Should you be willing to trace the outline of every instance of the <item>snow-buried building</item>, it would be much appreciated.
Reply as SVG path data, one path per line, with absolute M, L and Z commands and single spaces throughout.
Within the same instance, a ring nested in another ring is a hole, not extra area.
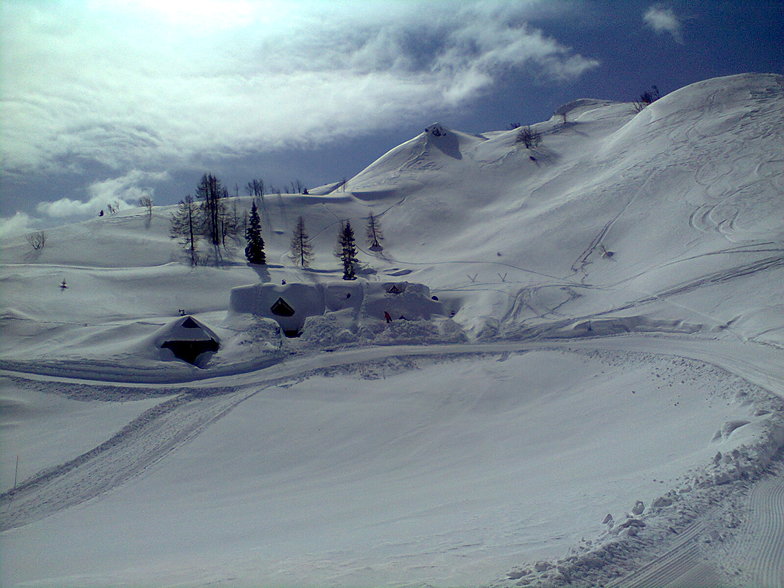
M 287 336 L 296 336 L 301 333 L 307 317 L 332 313 L 351 314 L 355 321 L 374 320 L 407 320 L 429 320 L 433 314 L 442 314 L 441 304 L 430 295 L 429 287 L 421 284 L 404 282 L 333 281 L 324 283 L 288 283 L 279 285 L 267 283 L 236 287 L 231 290 L 229 310 L 238 313 L 248 313 L 275 320 Z
M 211 354 L 220 348 L 220 339 L 214 332 L 192 316 L 183 316 L 159 329 L 155 336 L 155 345 L 164 353 L 170 352 L 175 357 L 200 367 Z

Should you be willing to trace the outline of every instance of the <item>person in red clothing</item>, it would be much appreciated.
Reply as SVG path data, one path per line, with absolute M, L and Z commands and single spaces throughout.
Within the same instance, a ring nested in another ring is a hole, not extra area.
M 387 323 L 390 323 L 392 319 L 391 318 L 390 314 L 386 311 L 384 313 L 384 317 Z

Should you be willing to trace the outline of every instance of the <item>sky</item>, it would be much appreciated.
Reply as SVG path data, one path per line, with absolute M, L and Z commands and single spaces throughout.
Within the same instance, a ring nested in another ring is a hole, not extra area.
M 784 73 L 784 1 L 498 0 L 3 0 L 0 8 L 0 233 L 24 232 L 92 217 L 110 204 L 124 209 L 147 195 L 160 205 L 173 204 L 194 191 L 203 173 L 217 174 L 233 196 L 255 177 L 281 189 L 297 179 L 311 188 L 350 177 L 436 120 L 449 128 L 478 133 L 546 121 L 560 105 L 580 97 L 632 101 L 655 84 L 663 95 L 702 79 L 748 72 Z

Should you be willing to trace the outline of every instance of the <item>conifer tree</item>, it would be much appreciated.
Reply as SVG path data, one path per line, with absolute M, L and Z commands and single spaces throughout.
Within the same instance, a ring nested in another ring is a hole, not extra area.
M 245 253 L 248 263 L 260 265 L 266 264 L 266 258 L 264 250 L 264 242 L 261 235 L 261 222 L 255 201 L 253 202 L 245 235 L 247 241 L 247 245 L 245 249 Z
M 383 236 L 378 218 L 371 213 L 368 220 L 367 229 L 367 237 L 370 251 L 379 252 L 383 250 L 383 248 L 379 242 L 383 240 Z
M 306 233 L 303 216 L 299 216 L 293 235 L 290 248 L 292 261 L 304 268 L 309 267 L 313 255 L 309 235 Z
M 356 257 L 357 252 L 354 233 L 349 220 L 341 224 L 341 228 L 338 237 L 338 242 L 337 253 L 343 265 L 343 280 L 352 280 L 356 279 L 355 271 L 358 261 Z

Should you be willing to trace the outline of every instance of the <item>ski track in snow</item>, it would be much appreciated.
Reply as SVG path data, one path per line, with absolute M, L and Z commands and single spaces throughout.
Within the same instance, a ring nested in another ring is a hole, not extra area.
M 705 526 L 702 521 L 697 521 L 689 526 L 679 534 L 678 538 L 663 555 L 626 577 L 607 586 L 612 587 L 635 588 L 662 588 L 668 586 L 716 586 L 720 584 L 720 580 L 710 567 L 703 565 L 700 549 L 701 538 L 705 531 Z
M 706 521 L 715 517 L 716 513 L 707 513 L 681 531 L 661 555 L 629 575 L 610 583 L 607 587 L 632 588 L 707 588 L 719 586 L 754 586 L 760 588 L 784 588 L 784 473 L 779 465 L 777 474 L 756 483 L 736 511 L 732 504 L 732 515 L 746 518 L 736 532 L 728 538 L 722 537 L 720 532 L 713 530 Z M 715 541 L 720 545 L 712 550 Z
M 668 298 L 693 291 L 701 287 L 714 285 L 757 273 L 784 267 L 784 256 L 775 255 L 731 267 L 685 281 L 658 292 L 637 292 L 641 297 L 610 309 L 581 317 L 571 317 L 568 322 L 572 323 L 640 307 L 654 302 L 667 301 Z M 536 319 L 558 315 L 558 309 L 578 296 L 571 292 L 566 299 L 555 307 L 539 310 L 531 307 L 528 302 L 532 292 L 537 289 L 557 287 L 564 288 L 585 288 L 611 291 L 620 289 L 622 282 L 602 287 L 590 284 L 571 281 L 568 276 L 551 283 L 524 287 L 513 293 L 502 290 L 498 291 L 509 295 L 510 302 L 501 322 L 518 321 L 527 308 Z M 572 267 L 574 274 L 585 270 L 588 257 L 598 248 L 604 235 L 623 212 L 622 210 L 617 216 L 607 223 L 585 251 L 581 255 Z M 753 253 L 766 252 L 781 253 L 781 249 L 776 247 L 767 249 L 748 249 L 754 245 L 748 244 L 708 253 L 702 255 L 714 255 L 736 253 Z M 695 256 L 670 262 L 662 267 L 695 259 Z M 503 263 L 496 264 L 526 272 L 532 271 Z M 476 262 L 464 261 L 440 262 L 469 264 Z M 631 280 L 639 276 L 632 276 L 623 281 Z M 718 323 L 713 317 L 706 317 Z M 487 284 L 477 284 L 477 286 L 487 286 Z M 555 280 L 555 276 L 547 276 Z
M 757 558 L 751 558 L 751 553 L 745 554 L 744 560 L 752 562 L 751 574 L 754 581 L 759 581 L 759 585 L 780 588 L 784 587 L 784 477 L 780 476 L 774 479 L 766 481 L 756 486 L 752 492 L 750 501 L 751 509 L 751 517 L 745 531 L 747 535 L 755 534 L 764 538 L 763 548 L 759 550 Z
M 665 300 L 671 297 L 693 291 L 704 286 L 709 286 L 732 280 L 736 278 L 778 268 L 784 267 L 784 256 L 773 256 L 714 272 L 673 286 L 657 293 L 651 293 L 647 296 L 596 314 L 583 319 L 588 319 L 639 307 L 653 302 Z M 721 322 L 708 316 L 717 323 Z
M 746 506 L 747 518 L 736 534 L 726 554 L 725 566 L 744 570 L 742 576 L 744 584 L 769 588 L 784 588 L 784 472 L 779 468 L 778 476 L 764 480 L 754 486 L 748 497 Z
M 108 492 L 138 475 L 176 449 L 194 438 L 207 427 L 257 391 L 239 391 L 208 396 L 199 396 L 183 393 L 150 409 L 132 421 L 119 432 L 97 447 L 61 465 L 50 468 L 25 481 L 15 489 L 0 495 L 0 531 L 25 525 Z
M 784 256 L 776 255 L 721 270 L 686 281 L 659 292 L 637 292 L 643 296 L 607 310 L 582 317 L 572 317 L 569 322 L 576 322 L 640 307 L 650 303 L 664 301 L 668 298 L 693 291 L 704 286 L 709 286 L 757 273 L 784 267 Z M 549 308 L 542 312 L 530 307 L 527 303 L 532 291 L 546 287 L 577 288 L 585 288 L 611 291 L 619 289 L 621 283 L 602 287 L 586 283 L 569 282 L 569 278 L 563 278 L 560 282 L 556 283 L 525 287 L 510 295 L 511 301 L 502 322 L 506 322 L 512 319 L 519 319 L 527 307 L 535 318 L 544 318 L 551 315 L 557 316 L 559 308 L 578 296 L 571 292 L 567 299 L 553 308 Z M 572 269 L 576 272 L 584 269 L 587 259 L 599 245 L 604 234 L 615 219 L 605 226 L 597 237 L 576 262 Z M 713 255 L 735 253 L 781 252 L 781 248 L 759 249 L 748 249 L 750 244 L 720 251 L 711 252 L 703 255 Z M 695 257 L 672 261 L 665 266 L 688 261 Z M 628 281 L 639 276 L 633 276 L 623 281 Z M 712 317 L 707 317 L 716 322 Z
M 653 176 L 653 173 L 649 173 L 645 180 L 634 194 L 624 205 L 619 212 L 606 223 L 572 265 L 571 269 L 573 273 L 582 273 L 583 277 L 582 281 L 585 282 L 588 276 L 586 267 L 589 263 L 588 259 L 601 245 L 607 234 L 611 230 L 613 226 L 632 206 L 642 194 L 646 193 L 647 186 Z

